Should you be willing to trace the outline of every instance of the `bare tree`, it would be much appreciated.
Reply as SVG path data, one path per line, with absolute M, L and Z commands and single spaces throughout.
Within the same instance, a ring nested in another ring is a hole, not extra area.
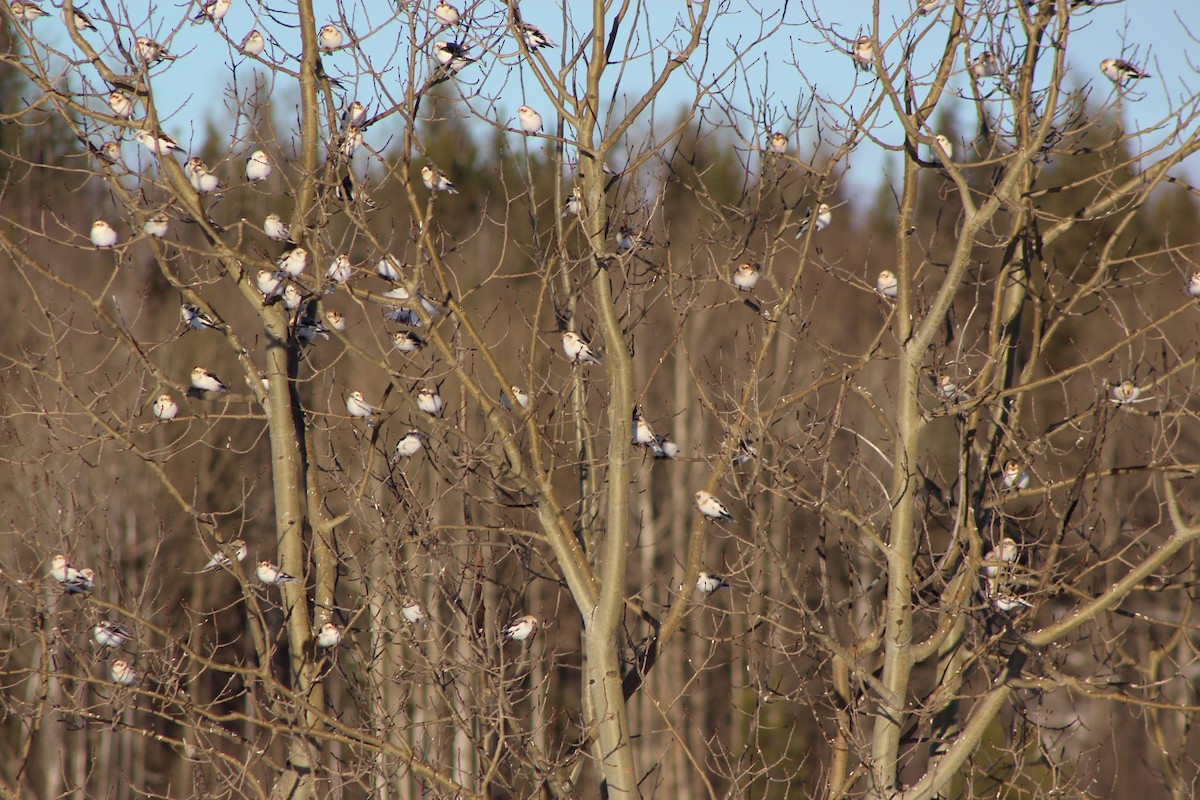
M 1187 795 L 1199 772 L 1193 737 L 1195 521 L 1188 490 L 1200 458 L 1194 438 L 1196 193 L 1179 168 L 1200 146 L 1195 80 L 1130 48 L 1080 82 L 1075 30 L 1113 23 L 1119 2 L 919 2 L 912 10 L 879 3 L 858 30 L 844 29 L 817 3 L 748 12 L 730 3 L 565 5 L 552 20 L 511 3 L 342 4 L 326 19 L 306 0 L 287 10 L 218 2 L 155 12 L 65 0 L 61 22 L 20 1 L 4 11 L 1 245 L 13 280 L 3 344 L 5 458 L 0 797 L 77 795 L 290 797 L 995 796 L 1002 786 L 1031 795 Z M 228 55 L 227 119 L 186 140 L 189 107 L 164 88 L 214 48 Z M 1162 119 L 1128 131 L 1125 113 L 1146 91 L 1176 98 Z M 806 59 L 832 50 L 850 84 L 822 80 Z M 846 181 L 884 151 L 897 179 Z M 200 29 L 205 49 L 180 50 Z

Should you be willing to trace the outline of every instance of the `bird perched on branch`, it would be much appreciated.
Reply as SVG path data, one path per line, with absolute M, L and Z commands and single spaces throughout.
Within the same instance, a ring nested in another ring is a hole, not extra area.
M 509 639 L 517 641 L 524 641 L 530 638 L 536 631 L 539 626 L 539 621 L 537 617 L 528 614 L 514 617 L 503 630 L 503 634 Z
M 589 342 L 579 333 L 572 331 L 567 331 L 562 334 L 562 345 L 564 352 L 573 364 L 600 364 L 603 358 L 591 347 Z
M 152 406 L 152 414 L 160 421 L 168 421 L 173 419 L 178 415 L 179 407 L 170 394 L 163 393 L 157 398 Z
M 1128 61 L 1116 58 L 1108 58 L 1100 61 L 1100 71 L 1113 82 L 1123 87 L 1133 80 L 1153 77 L 1148 73 L 1144 72 Z
M 712 519 L 728 521 L 734 521 L 733 517 L 722 503 L 710 493 L 704 490 L 700 490 L 695 493 L 695 504 L 702 515 Z
M 723 577 L 703 571 L 699 571 L 695 589 L 706 597 L 711 595 L 722 587 L 729 587 L 728 583 Z
M 297 578 L 283 571 L 277 566 L 268 561 L 264 560 L 257 563 L 256 576 L 262 583 L 270 585 L 278 585 L 297 581 Z
M 245 541 L 239 538 L 231 541 L 222 546 L 217 552 L 213 553 L 200 572 L 210 572 L 231 567 L 233 562 L 230 556 L 238 562 L 242 562 L 248 554 L 248 547 Z
M 205 368 L 197 365 L 191 372 L 191 383 L 194 388 L 201 391 L 206 392 L 224 393 L 228 391 L 228 387 L 216 374 Z
M 825 229 L 830 223 L 832 218 L 831 209 L 829 205 L 825 203 L 820 203 L 815 210 L 810 208 L 804 219 L 799 224 L 795 238 L 798 239 L 808 231 L 811 225 L 815 228 L 814 232 L 818 233 Z

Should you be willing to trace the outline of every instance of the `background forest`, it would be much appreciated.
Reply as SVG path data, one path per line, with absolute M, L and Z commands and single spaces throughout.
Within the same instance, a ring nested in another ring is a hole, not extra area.
M 1122 2 L 879 2 L 860 31 L 836 31 L 812 5 L 764 9 L 755 41 L 717 47 L 730 3 L 593 2 L 557 19 L 524 19 L 516 2 L 421 3 L 344 5 L 323 19 L 308 0 L 282 8 L 221 0 L 210 6 L 144 8 L 92 1 L 83 11 L 96 30 L 64 25 L 75 9 L 14 3 L 0 10 L 0 258 L 7 281 L 0 334 L 0 797 L 401 797 L 1190 797 L 1200 774 L 1196 692 L 1200 429 L 1194 392 L 1200 343 L 1200 200 L 1185 168 L 1200 144 L 1197 67 L 1181 60 L 1170 75 L 1066 78 L 1073 31 L 1122 13 Z M 154 92 L 163 75 L 188 65 L 137 43 L 150 29 L 164 49 L 193 15 L 232 69 L 225 96 L 236 113 L 183 140 L 185 117 Z M 850 94 L 835 97 L 802 68 L 790 24 L 857 76 Z M 1127 130 L 1125 109 L 1159 88 L 1174 100 L 1165 118 Z M 846 176 L 865 148 L 884 148 L 891 175 Z M 495 85 L 521 84 L 542 124 L 497 101 Z M 753 85 L 749 65 L 767 49 L 786 90 Z M 145 148 L 164 132 L 185 145 L 183 154 Z M 455 192 L 428 189 L 426 166 L 446 176 Z M 659 97 L 668 83 L 694 96 L 683 105 Z M 568 355 L 578 333 L 600 362 Z M 116 230 L 115 247 L 96 239 L 98 218 Z M 254 159 L 273 167 L 260 181 L 246 177 Z M 291 229 L 272 238 L 270 213 Z

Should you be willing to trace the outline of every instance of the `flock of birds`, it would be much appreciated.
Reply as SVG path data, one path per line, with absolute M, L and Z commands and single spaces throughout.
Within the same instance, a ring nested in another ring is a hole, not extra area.
M 298 315 L 293 322 L 297 336 L 306 343 L 347 327 L 342 313 L 329 309 L 320 321 L 307 311 L 310 293 L 299 281 L 311 262 L 309 251 L 293 242 L 288 225 L 275 213 L 263 220 L 262 230 L 269 239 L 289 245 L 271 270 L 259 270 L 255 282 L 265 303 L 279 302 Z M 382 295 L 391 302 L 385 317 L 410 327 L 392 334 L 394 349 L 407 355 L 427 346 L 416 330 L 423 322 L 412 306 L 417 302 L 431 320 L 446 312 L 422 294 L 410 292 L 395 261 L 387 256 L 379 261 L 374 272 L 394 287 Z M 988 596 L 1002 612 L 1031 605 L 1002 586 L 1003 572 L 1016 561 L 1019 546 L 1007 536 L 982 561 Z M 92 568 L 75 568 L 64 554 L 51 559 L 49 574 L 67 594 L 88 594 L 97 581 Z M 646 448 L 657 459 L 677 459 L 681 448 L 668 437 L 655 434 L 639 408 L 634 409 L 633 443 Z M 346 107 L 337 152 L 348 160 L 362 144 L 367 110 L 357 99 Z M 468 45 L 452 41 L 435 41 L 432 55 L 446 75 L 452 76 L 477 61 Z M 604 356 L 580 332 L 562 332 L 562 350 L 573 366 L 602 365 Z M 221 181 L 200 158 L 190 157 L 183 168 L 197 195 L 220 195 Z M 98 646 L 115 651 L 132 639 L 132 632 L 110 619 L 95 624 L 92 637 Z M 1149 76 L 1126 60 L 1110 57 L 1101 61 L 1100 72 L 1120 87 Z M 201 571 L 228 569 L 248 556 L 247 542 L 236 538 L 214 553 Z M 797 224 L 796 239 L 823 231 L 832 221 L 832 207 L 821 201 Z M 164 132 L 138 129 L 133 138 L 159 158 L 183 149 Z M 211 370 L 197 365 L 191 372 L 191 388 L 205 397 L 229 392 L 228 385 Z M 693 496 L 698 512 L 712 522 L 734 522 L 734 517 L 718 498 L 703 489 Z M 223 324 L 195 305 L 185 302 L 180 310 L 184 330 L 222 330 Z M 877 67 L 877 45 L 870 36 L 859 36 L 848 51 L 859 70 L 872 71 Z M 147 36 L 137 36 L 132 51 L 145 67 L 176 57 Z M 356 389 L 344 398 L 348 416 L 374 424 L 381 410 Z M 266 150 L 255 150 L 245 162 L 245 177 L 250 184 L 267 180 L 275 168 Z M 325 272 L 326 293 L 351 280 L 356 272 L 348 254 L 340 254 Z M 542 624 L 535 615 L 516 615 L 501 631 L 506 638 L 517 641 L 530 639 Z M 998 78 L 1006 72 L 997 55 L 987 50 L 969 63 L 970 73 L 977 79 Z M 422 183 L 430 193 L 457 194 L 452 178 L 430 163 L 421 168 Z M 753 292 L 762 275 L 760 264 L 745 262 L 734 269 L 729 282 L 740 292 Z M 278 586 L 299 581 L 268 560 L 258 561 L 254 576 L 265 586 Z M 115 249 L 121 238 L 111 223 L 100 217 L 92 225 L 89 238 L 96 248 Z M 135 119 L 135 98 L 116 87 L 107 97 L 109 109 L 121 120 Z M 401 436 L 392 460 L 415 457 L 424 447 L 424 434 L 414 428 Z M 203 0 L 193 21 L 218 23 L 229 11 L 233 0 Z M 435 388 L 423 387 L 414 398 L 417 409 L 432 416 L 442 415 L 446 405 Z M 538 27 L 520 21 L 518 31 L 527 51 L 557 46 Z M 109 662 L 113 682 L 131 687 L 140 680 L 132 661 L 122 657 Z M 27 0 L 12 0 L 8 8 L 15 19 L 29 25 L 47 14 L 40 6 Z M 330 54 L 344 46 L 346 37 L 335 24 L 321 25 L 317 36 L 320 49 Z M 1030 475 L 1012 459 L 1003 466 L 1003 490 L 1027 488 Z M 314 631 L 315 646 L 326 650 L 340 644 L 345 630 L 329 621 Z M 151 406 L 153 416 L 164 423 L 176 419 L 181 408 L 170 394 L 162 393 Z M 543 131 L 542 115 L 526 104 L 517 111 L 520 130 L 529 136 Z M 874 290 L 887 301 L 897 298 L 899 287 L 896 274 L 885 269 L 878 274 Z M 938 133 L 930 147 L 930 159 L 937 164 L 948 163 L 955 156 L 952 141 Z M 501 394 L 500 403 L 509 411 L 529 409 L 529 394 L 516 385 Z M 162 210 L 149 216 L 142 229 L 147 236 L 162 238 L 169 233 L 170 219 Z M 944 400 L 956 403 L 968 397 L 950 377 L 935 376 L 935 387 Z M 98 30 L 82 9 L 62 9 L 63 21 L 78 32 Z M 438 0 L 432 15 L 448 30 L 460 22 L 460 12 L 445 0 Z M 701 571 L 694 589 L 706 597 L 729 584 L 723 577 Z M 1113 403 L 1137 403 L 1142 393 L 1131 380 L 1113 386 Z M 400 612 L 409 623 L 423 624 L 428 616 L 418 601 L 405 597 Z M 241 51 L 256 57 L 265 50 L 266 38 L 253 29 L 241 40 Z M 789 138 L 779 131 L 770 134 L 764 149 L 771 155 L 787 154 Z M 617 250 L 629 251 L 641 241 L 626 224 L 616 233 Z M 563 216 L 583 213 L 582 195 L 577 187 L 564 203 Z M 112 164 L 119 155 L 119 144 L 109 141 L 95 151 Z M 916 11 L 923 16 L 937 11 L 946 0 L 923 0 Z M 1188 293 L 1200 297 L 1200 270 L 1188 282 Z M 738 458 L 752 457 L 753 447 L 742 443 Z

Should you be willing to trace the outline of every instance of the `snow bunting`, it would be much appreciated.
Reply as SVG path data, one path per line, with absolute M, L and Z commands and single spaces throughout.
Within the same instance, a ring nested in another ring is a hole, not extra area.
M 695 589 L 707 597 L 723 587 L 729 587 L 728 583 L 723 577 L 703 571 L 699 571 Z
M 446 174 L 435 168 L 427 164 L 422 167 L 421 172 L 423 183 L 428 190 L 432 192 L 444 192 L 452 194 L 459 194 L 453 183 Z
M 268 561 L 264 560 L 258 562 L 256 570 L 256 577 L 263 583 L 270 585 L 278 585 L 297 581 L 297 578 L 283 571 L 277 566 Z
M 179 407 L 170 394 L 161 394 L 155 401 L 152 406 L 152 414 L 160 421 L 168 421 L 173 419 L 179 414 Z
M 444 409 L 444 400 L 436 390 L 428 387 L 423 387 L 419 392 L 416 398 L 416 405 L 422 411 L 433 416 L 437 416 L 441 414 Z
M 348 414 L 353 417 L 369 419 L 373 417 L 382 410 L 366 402 L 363 393 L 359 391 L 353 391 L 346 398 L 345 403 Z
M 119 238 L 117 233 L 113 227 L 104 219 L 98 219 L 93 222 L 90 231 L 90 238 L 94 246 L 98 248 L 113 248 L 117 243 Z
M 732 277 L 732 283 L 739 291 L 748 292 L 753 290 L 761 276 L 761 267 L 758 263 L 745 262 L 736 268 Z
M 520 641 L 524 641 L 531 637 L 536 631 L 539 625 L 539 621 L 534 615 L 523 615 L 513 618 L 503 630 L 503 634 L 511 640 Z
M 132 633 L 117 623 L 110 620 L 102 620 L 93 627 L 92 631 L 93 639 L 99 647 L 110 648 L 116 648 L 121 646 L 132 637 Z
M 200 366 L 196 366 L 191 372 L 191 383 L 193 387 L 201 391 L 210 392 L 223 393 L 228 391 L 227 385 L 214 373 Z
M 573 331 L 567 331 L 562 334 L 562 343 L 563 351 L 573 364 L 601 364 L 602 356 L 594 350 L 583 336 Z
M 695 504 L 702 515 L 714 519 L 729 521 L 733 521 L 733 517 L 724 506 L 723 504 L 707 491 L 702 490 L 695 492 Z
M 223 545 L 213 554 L 202 568 L 201 572 L 209 572 L 224 568 L 232 567 L 231 553 L 238 563 L 242 562 L 248 554 L 248 548 L 246 542 L 239 538 L 230 541 Z
M 268 154 L 262 150 L 256 150 L 251 154 L 246 163 L 245 174 L 248 181 L 254 182 L 266 180 L 272 174 L 273 168 Z

